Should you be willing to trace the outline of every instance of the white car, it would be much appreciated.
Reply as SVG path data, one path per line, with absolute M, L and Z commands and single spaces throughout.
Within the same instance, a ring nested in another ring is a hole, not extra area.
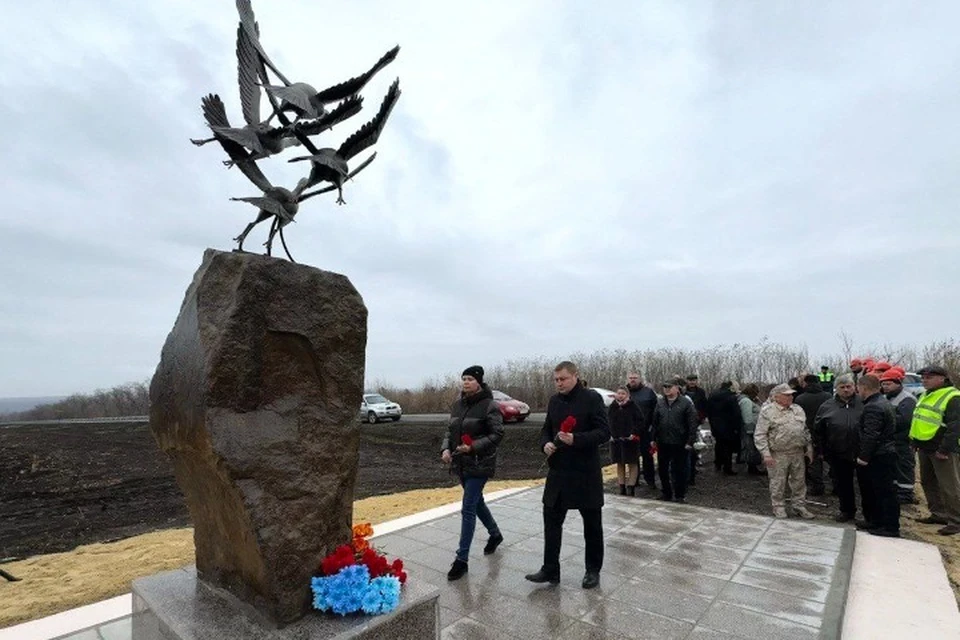
M 599 388 L 590 388 L 600 394 L 605 406 L 608 407 L 615 401 L 615 392 L 611 391 L 607 389 Z
M 904 389 L 915 396 L 919 396 L 924 390 L 921 377 L 917 374 L 912 372 L 907 372 L 904 377 L 903 384 Z
M 400 421 L 402 414 L 402 410 L 399 404 L 390 401 L 381 395 L 374 393 L 368 393 L 363 395 L 360 411 L 360 418 L 371 424 L 375 424 L 383 420 L 389 419 L 395 421 Z

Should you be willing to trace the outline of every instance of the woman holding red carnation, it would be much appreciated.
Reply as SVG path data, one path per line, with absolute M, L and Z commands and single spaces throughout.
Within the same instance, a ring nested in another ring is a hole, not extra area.
M 492 514 L 484 501 L 482 492 L 487 481 L 495 472 L 498 446 L 504 435 L 502 417 L 489 388 L 483 381 L 484 369 L 477 364 L 462 371 L 462 396 L 452 405 L 448 431 L 443 441 L 441 457 L 444 463 L 450 465 L 451 471 L 458 474 L 463 491 L 461 518 L 461 534 L 455 559 L 447 576 L 449 580 L 457 580 L 467 573 L 469 553 L 478 517 L 490 535 L 483 552 L 489 556 L 502 543 L 503 537 Z
M 644 417 L 638 405 L 632 401 L 627 387 L 620 386 L 616 391 L 615 402 L 611 403 L 608 409 L 608 416 L 611 434 L 611 444 L 610 449 L 612 462 L 616 464 L 619 490 L 620 495 L 634 496 L 639 473 L 639 460 L 641 437 L 646 429 Z

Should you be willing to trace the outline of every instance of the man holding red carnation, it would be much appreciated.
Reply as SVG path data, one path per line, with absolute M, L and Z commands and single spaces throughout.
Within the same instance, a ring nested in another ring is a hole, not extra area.
M 541 435 L 541 444 L 549 469 L 543 494 L 544 544 L 543 565 L 539 571 L 525 576 L 530 582 L 558 584 L 560 580 L 560 555 L 563 523 L 569 509 L 578 509 L 583 520 L 585 545 L 585 574 L 581 586 L 587 590 L 598 586 L 604 551 L 601 511 L 604 503 L 604 494 L 599 447 L 610 439 L 610 430 L 605 406 L 599 393 L 579 384 L 577 367 L 573 362 L 563 361 L 554 368 L 554 381 L 558 393 L 551 397 Z

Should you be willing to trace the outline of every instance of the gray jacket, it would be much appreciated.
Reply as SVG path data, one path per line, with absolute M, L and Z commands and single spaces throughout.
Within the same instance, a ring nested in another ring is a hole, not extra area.
M 760 406 L 755 402 L 745 395 L 740 395 L 738 401 L 744 426 L 744 432 L 751 435 L 754 434 L 760 411 Z

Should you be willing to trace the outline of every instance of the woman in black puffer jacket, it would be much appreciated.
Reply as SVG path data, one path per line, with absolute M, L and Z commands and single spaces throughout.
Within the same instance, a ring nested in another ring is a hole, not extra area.
M 455 559 L 447 576 L 449 581 L 459 579 L 467 572 L 469 552 L 478 518 L 488 531 L 490 537 L 484 549 L 485 554 L 492 554 L 503 540 L 503 537 L 489 509 L 484 502 L 482 493 L 485 484 L 495 473 L 497 450 L 504 433 L 502 416 L 488 386 L 483 383 L 484 369 L 477 365 L 466 368 L 462 375 L 462 391 L 460 399 L 453 404 L 447 433 L 442 446 L 442 461 L 451 466 L 451 472 L 457 472 L 464 491 L 461 514 L 461 535 Z

